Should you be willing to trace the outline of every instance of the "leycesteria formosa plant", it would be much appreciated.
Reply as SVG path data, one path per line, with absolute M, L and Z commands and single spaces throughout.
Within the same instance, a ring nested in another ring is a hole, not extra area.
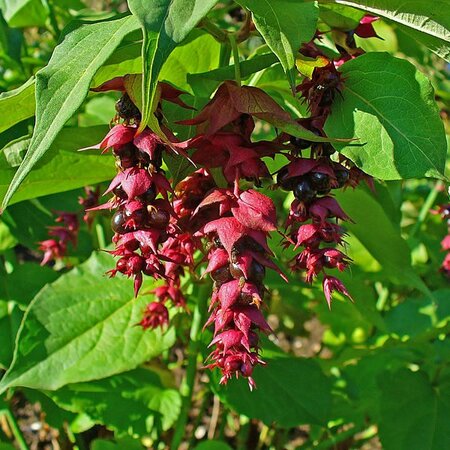
M 450 206 L 445 191 L 450 102 L 448 91 L 450 43 L 445 0 L 427 1 L 300 0 L 296 1 L 138 0 L 106 2 L 102 12 L 56 1 L 34 5 L 24 17 L 26 2 L 0 4 L 1 51 L 0 90 L 0 114 L 2 217 L 0 224 L 0 339 L 0 392 L 9 406 L 13 388 L 40 389 L 37 399 L 45 410 L 50 401 L 69 413 L 60 429 L 76 449 L 79 435 L 94 424 L 103 424 L 120 440 L 126 433 L 150 448 L 197 448 L 197 441 L 220 437 L 233 448 L 359 448 L 377 438 L 387 450 L 450 448 L 448 434 L 440 429 L 448 412 L 448 370 L 450 235 L 441 240 L 450 223 Z M 420 422 L 436 435 L 414 439 L 409 434 Z M 114 408 L 133 411 L 133 415 L 112 414 Z M 0 423 L 6 437 L 18 431 Z M 413 404 L 426 405 L 420 418 Z

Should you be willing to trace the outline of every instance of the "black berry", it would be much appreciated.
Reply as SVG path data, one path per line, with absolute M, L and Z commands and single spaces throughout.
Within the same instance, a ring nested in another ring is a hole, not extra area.
M 127 232 L 124 225 L 126 220 L 125 214 L 121 211 L 119 209 L 113 216 L 111 220 L 111 226 L 112 230 L 116 233 L 123 234 Z
M 295 197 L 299 200 L 305 202 L 307 202 L 311 200 L 316 196 L 316 192 L 313 188 L 310 182 L 305 178 L 301 180 L 300 180 L 295 187 L 293 192 Z
M 310 174 L 309 178 L 311 182 L 313 188 L 317 190 L 318 191 L 325 190 L 329 189 L 329 177 L 327 174 L 319 172 L 314 172 Z

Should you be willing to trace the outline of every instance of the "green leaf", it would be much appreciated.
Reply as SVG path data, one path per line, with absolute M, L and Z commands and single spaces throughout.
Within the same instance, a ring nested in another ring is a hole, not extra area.
M 217 69 L 206 72 L 192 74 L 188 72 L 187 79 L 188 83 L 193 87 L 195 93 L 202 92 L 202 94 L 211 94 L 216 89 L 219 82 L 233 79 L 235 75 L 235 65 L 230 65 L 225 67 L 221 67 Z M 251 75 L 264 69 L 272 65 L 278 61 L 276 56 L 272 53 L 269 53 L 261 55 L 257 55 L 250 59 L 239 62 L 241 78 L 246 79 Z
M 380 264 L 388 277 L 394 281 L 409 286 L 414 287 L 429 295 L 429 291 L 421 279 L 411 266 L 410 250 L 406 242 L 401 236 L 399 228 L 393 224 L 384 207 L 379 201 L 379 197 L 362 188 L 359 188 L 353 191 L 337 192 L 337 199 L 344 210 L 352 219 L 354 223 L 347 222 L 345 226 L 365 247 L 369 252 Z M 378 190 L 383 188 L 377 186 Z
M 200 30 L 193 30 L 189 36 L 189 41 L 184 44 L 177 47 L 171 54 L 163 66 L 159 78 L 160 80 L 167 81 L 171 83 L 179 88 L 191 93 L 194 93 L 191 86 L 191 77 L 195 77 L 200 73 L 209 73 L 214 71 L 219 66 L 220 48 L 220 43 L 215 40 L 211 35 Z
M 43 286 L 56 280 L 60 274 L 48 267 L 43 267 L 35 263 L 23 263 L 15 266 L 13 271 L 9 274 L 1 274 L 2 286 L 0 286 L 0 300 L 12 301 L 24 307 L 26 307 Z M 26 279 L 26 283 L 22 282 Z
M 91 87 L 97 87 L 105 82 L 117 77 L 124 76 L 128 74 L 137 74 L 142 72 L 142 58 L 141 54 L 142 42 L 132 43 L 127 43 L 117 48 L 114 52 L 98 70 L 91 83 Z
M 250 391 L 245 380 L 231 380 L 226 387 L 219 387 L 217 393 L 225 403 L 239 413 L 251 418 L 261 419 L 265 424 L 270 425 L 275 421 L 280 427 L 290 428 L 304 423 L 324 425 L 329 418 L 331 403 L 331 384 L 316 362 L 310 359 L 282 357 L 274 359 L 267 359 L 267 366 L 255 368 L 254 378 L 258 388 L 254 391 Z
M 159 377 L 156 373 L 146 369 L 136 369 L 136 370 L 117 375 L 104 379 L 84 383 L 70 384 L 56 391 L 45 393 L 59 406 L 69 411 L 87 414 L 94 422 L 102 424 L 122 434 L 143 435 L 150 433 L 154 427 L 160 430 L 168 430 L 173 424 L 179 414 L 181 403 L 181 396 L 176 390 L 164 388 Z
M 36 76 L 36 124 L 30 147 L 19 169 L 13 179 L 3 200 L 2 208 L 6 207 L 15 191 L 34 166 L 50 147 L 59 132 L 66 122 L 81 105 L 88 92 L 90 83 L 98 68 L 103 64 L 125 36 L 137 27 L 136 20 L 129 16 L 120 19 L 82 25 L 74 30 L 67 33 L 62 41 L 56 48 L 47 66 L 38 72 Z
M 367 173 L 375 177 L 386 180 L 392 180 L 427 176 L 441 178 L 444 172 L 447 147 L 444 129 L 434 97 L 434 93 L 429 80 L 410 63 L 393 57 L 386 53 L 368 53 L 346 63 L 340 69 L 345 82 L 341 95 L 336 96 L 331 113 L 325 124 L 325 130 L 328 134 L 351 138 L 357 137 L 361 145 L 342 143 L 333 145 L 341 152 Z
M 412 37 L 425 45 L 431 50 L 448 61 L 450 60 L 450 15 L 445 13 L 448 11 L 449 5 L 448 0 L 435 0 L 431 1 L 425 0 L 329 0 L 325 1 L 354 7 L 376 16 L 380 16 L 390 20 L 400 25 L 401 29 L 411 35 Z
M 0 367 L 6 369 L 10 364 L 13 357 L 14 346 L 16 337 L 21 321 L 23 317 L 23 313 L 15 303 L 0 300 L 0 341 L 2 344 L 0 347 Z
M 315 34 L 319 12 L 317 2 L 313 1 L 287 0 L 239 0 L 238 3 L 247 8 L 252 12 L 255 25 L 272 51 L 276 54 L 282 65 L 289 79 L 292 88 L 295 86 L 295 76 L 294 71 L 296 55 L 302 43 L 308 42 Z
M 158 355 L 173 344 L 175 336 L 174 330 L 170 329 L 165 332 L 158 331 L 145 331 L 140 327 L 135 326 L 139 321 L 148 298 L 133 298 L 132 281 L 119 276 L 109 280 L 105 279 L 103 273 L 115 265 L 112 257 L 104 252 L 92 256 L 88 261 L 62 276 L 58 280 L 42 289 L 30 304 L 20 330 L 12 364 L 0 383 L 0 393 L 12 386 L 21 386 L 40 389 L 54 390 L 70 383 L 82 382 L 106 377 L 135 368 L 140 364 Z
M 108 126 L 93 126 L 95 127 L 71 128 L 64 128 L 52 144 L 44 157 L 40 160 L 26 179 L 20 185 L 10 203 L 16 203 L 21 201 L 55 193 L 62 192 L 112 179 L 116 173 L 113 158 L 109 155 L 101 155 L 98 150 L 79 153 L 78 149 L 94 145 L 101 141 L 108 130 Z M 14 169 L 10 167 L 0 153 L 0 199 L 4 196 L 14 175 Z
M 144 38 L 142 50 L 143 63 L 142 98 L 142 118 L 140 129 L 148 125 L 158 125 L 153 115 L 153 103 L 156 92 L 158 77 L 164 63 L 172 51 L 186 38 L 189 33 L 219 0 L 128 0 L 129 9 L 138 19 L 142 25 Z
M 8 92 L 2 93 L 0 96 L 0 115 L 2 118 L 0 125 L 0 132 L 4 131 L 16 124 L 34 115 L 35 111 L 35 100 L 34 96 L 35 92 L 35 83 L 34 78 L 30 78 L 27 82 L 18 88 Z
M 448 422 L 450 415 L 450 388 L 449 384 L 442 386 L 433 386 L 423 371 L 413 372 L 403 369 L 388 377 L 384 376 L 380 381 L 381 395 L 379 433 L 384 450 L 441 450 L 450 447 L 450 436 Z
M 45 26 L 46 20 L 49 12 L 45 2 L 38 0 L 0 0 L 0 8 L 6 21 L 10 27 L 15 27 L 20 28 L 38 26 Z

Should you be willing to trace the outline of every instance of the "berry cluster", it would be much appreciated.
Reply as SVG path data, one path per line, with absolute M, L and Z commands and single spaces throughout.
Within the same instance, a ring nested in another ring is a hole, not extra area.
M 291 203 L 290 213 L 286 224 L 289 234 L 286 245 L 294 244 L 295 249 L 300 247 L 304 249 L 293 259 L 291 269 L 306 271 L 306 282 L 311 283 L 319 274 L 323 274 L 322 281 L 323 291 L 330 307 L 333 290 L 352 298 L 346 288 L 338 278 L 327 274 L 326 269 L 337 269 L 342 272 L 348 267 L 351 261 L 336 245 L 344 245 L 345 230 L 339 225 L 339 221 L 346 221 L 350 220 L 332 195 L 332 190 L 357 186 L 363 178 L 372 188 L 371 179 L 342 156 L 337 160 L 330 159 L 336 150 L 329 142 L 315 143 L 300 138 L 290 137 L 291 153 L 288 157 L 290 162 L 277 173 L 277 185 L 286 190 L 294 192 L 295 200 Z M 310 79 L 306 77 L 296 89 L 308 106 L 310 117 L 298 120 L 302 125 L 320 137 L 325 137 L 324 125 L 331 111 L 331 104 L 344 87 L 344 82 L 336 68 L 339 64 L 326 58 L 314 43 L 310 42 L 302 47 L 301 52 L 304 56 L 313 57 L 320 56 L 322 61 L 329 61 L 324 65 L 315 68 Z M 310 148 L 310 158 L 302 157 L 302 151 Z

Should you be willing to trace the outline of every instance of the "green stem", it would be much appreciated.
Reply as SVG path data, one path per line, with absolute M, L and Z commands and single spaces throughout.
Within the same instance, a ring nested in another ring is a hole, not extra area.
M 438 181 L 428 195 L 421 209 L 417 220 L 408 238 L 413 238 L 419 230 L 422 224 L 426 218 L 430 209 L 433 205 L 436 199 L 438 194 L 442 189 L 444 185 L 443 181 Z
M 9 409 L 5 409 L 1 411 L 6 417 L 8 421 L 9 425 L 17 443 L 20 449 L 21 450 L 29 450 L 29 448 L 16 421 L 15 417 Z
M 50 22 L 55 40 L 58 40 L 58 38 L 60 34 L 60 30 L 57 21 L 52 2 L 52 0 L 45 0 L 45 2 L 49 11 L 49 16 Z
M 228 33 L 217 26 L 209 20 L 205 18 L 206 19 L 203 19 L 199 25 L 203 28 L 217 40 L 217 41 L 222 43 L 227 41 L 227 37 Z
M 234 64 L 235 74 L 235 80 L 239 87 L 240 85 L 241 87 L 241 75 L 240 68 L 239 51 L 235 36 L 233 34 L 229 34 L 229 39 L 232 50 Z
M 96 223 L 95 224 L 95 229 L 98 243 L 98 247 L 101 249 L 105 249 L 107 246 L 105 234 L 104 229 L 102 223 L 98 222 Z
M 186 373 L 180 387 L 180 392 L 182 396 L 182 404 L 180 414 L 176 425 L 174 434 L 170 448 L 174 450 L 178 449 L 182 441 L 185 431 L 186 425 L 188 421 L 195 381 L 201 341 L 201 333 L 207 309 L 207 301 L 209 297 L 210 287 L 210 283 L 206 283 L 199 286 L 197 298 L 197 304 L 194 311 L 190 333 L 190 340 L 188 350 L 188 361 Z

